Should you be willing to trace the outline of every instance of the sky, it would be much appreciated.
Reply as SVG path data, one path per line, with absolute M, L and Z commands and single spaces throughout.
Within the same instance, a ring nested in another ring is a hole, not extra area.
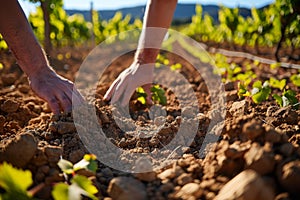
M 140 5 L 145 5 L 147 0 L 64 0 L 64 8 L 67 9 L 72 9 L 89 10 L 90 8 L 90 2 L 93 1 L 94 7 L 94 9 L 99 10 L 115 9 Z M 222 5 L 230 7 L 248 7 L 246 8 L 256 7 L 258 8 L 271 3 L 275 1 L 273 0 L 251 0 L 249 1 L 245 0 L 178 0 L 178 3 L 196 3 L 205 5 L 206 4 Z M 28 0 L 19 0 L 20 3 L 26 15 L 28 16 L 29 12 L 34 11 L 35 9 L 35 5 L 31 3 L 28 2 Z

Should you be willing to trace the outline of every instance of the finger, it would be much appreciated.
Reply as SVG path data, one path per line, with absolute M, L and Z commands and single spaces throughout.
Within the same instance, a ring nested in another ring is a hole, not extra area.
M 125 91 L 121 100 L 121 106 L 126 107 L 124 106 L 128 105 L 131 98 L 135 90 L 136 89 L 129 86 L 127 87 L 126 87 Z
M 84 99 L 82 95 L 80 93 L 75 87 L 75 85 L 71 91 L 70 90 L 69 98 L 71 99 L 72 105 L 73 106 L 78 106 L 84 103 Z
M 60 114 L 60 107 L 58 103 L 58 100 L 54 97 L 53 97 L 49 99 L 44 99 L 47 101 L 49 106 L 53 113 L 57 115 Z
M 58 96 L 57 94 L 57 99 L 58 99 L 61 106 L 64 112 L 71 112 L 72 108 L 72 101 L 68 95 L 69 94 L 67 94 L 64 92 L 61 93 L 60 92 Z
M 143 86 L 142 87 L 147 95 L 146 99 L 146 103 L 151 105 L 152 104 L 153 104 L 152 98 L 152 94 L 151 90 L 152 84 L 147 84 Z
M 128 84 L 126 80 L 126 82 L 124 81 L 120 81 L 120 83 L 116 86 L 115 90 L 111 99 L 111 104 L 116 104 L 114 103 L 120 102 L 122 103 L 121 97 L 123 94 L 123 96 L 125 95 L 126 97 L 127 93 L 125 91 L 127 90 Z M 124 100 L 124 97 L 123 98 Z
M 110 100 L 113 94 L 114 93 L 117 86 L 120 81 L 120 79 L 116 79 L 112 84 L 104 96 L 104 100 L 108 100 L 106 101 Z

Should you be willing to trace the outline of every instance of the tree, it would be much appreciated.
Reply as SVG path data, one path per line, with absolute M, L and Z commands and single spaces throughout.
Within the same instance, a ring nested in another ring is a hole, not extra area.
M 31 2 L 36 3 L 40 3 L 40 6 L 43 12 L 44 26 L 44 48 L 45 50 L 48 54 L 51 53 L 52 47 L 50 35 L 51 31 L 50 18 L 51 13 L 53 13 L 55 9 L 56 9 L 63 6 L 63 0 L 28 0 Z

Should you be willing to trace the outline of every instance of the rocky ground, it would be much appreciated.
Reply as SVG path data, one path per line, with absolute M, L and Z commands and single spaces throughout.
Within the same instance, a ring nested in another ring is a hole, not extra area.
M 279 108 L 273 100 L 257 105 L 247 99 L 241 100 L 237 94 L 237 85 L 232 82 L 225 83 L 226 97 L 226 114 L 225 125 L 218 141 L 205 157 L 199 157 L 199 151 L 209 125 L 212 119 L 210 95 L 203 79 L 193 69 L 188 62 L 171 55 L 170 61 L 182 63 L 183 67 L 179 70 L 189 81 L 196 94 L 199 105 L 199 114 L 195 117 L 199 122 L 198 131 L 191 145 L 177 161 L 160 169 L 146 173 L 132 174 L 113 169 L 99 162 L 97 173 L 90 177 L 100 192 L 96 195 L 101 199 L 220 199 L 270 199 L 283 200 L 300 198 L 300 129 L 299 110 L 289 107 Z M 6 161 L 12 163 L 16 167 L 28 169 L 33 173 L 34 185 L 45 182 L 45 186 L 35 195 L 41 199 L 51 199 L 51 190 L 54 183 L 65 180 L 57 165 L 60 156 L 74 163 L 80 160 L 85 153 L 89 153 L 81 142 L 70 113 L 59 116 L 53 116 L 45 102 L 39 98 L 30 90 L 26 76 L 21 72 L 10 52 L 1 52 L 0 62 L 5 66 L 1 69 L 0 90 L 0 162 Z M 112 116 L 112 108 L 108 103 L 103 101 L 103 96 L 111 83 L 120 71 L 129 65 L 132 60 L 132 54 L 128 54 L 113 62 L 105 77 L 105 82 L 98 85 L 94 104 L 100 124 L 109 140 L 118 147 L 130 152 L 152 152 L 161 149 L 171 141 L 176 134 L 182 121 L 181 115 L 182 111 L 173 93 L 166 88 L 168 104 L 165 108 L 167 112 L 165 124 L 161 131 L 145 139 L 137 137 L 133 134 L 124 134 L 116 124 Z M 54 53 L 50 59 L 52 64 L 61 75 L 74 80 L 74 75 L 88 52 L 88 49 L 62 49 Z M 147 124 L 150 120 L 148 115 L 149 107 L 142 104 L 133 98 L 130 104 L 130 112 L 135 124 Z M 271 70 L 267 65 L 261 64 L 260 70 L 256 70 L 257 76 L 263 80 L 271 76 L 286 78 L 298 71 L 293 69 L 281 69 Z M 243 65 L 252 61 L 232 57 L 230 61 Z M 299 93 L 299 89 L 288 83 L 288 87 L 292 88 Z M 166 152 L 168 155 L 173 152 Z

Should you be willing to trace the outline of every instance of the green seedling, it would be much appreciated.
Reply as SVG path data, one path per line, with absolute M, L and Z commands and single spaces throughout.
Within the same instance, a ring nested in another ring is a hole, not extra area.
M 154 85 L 153 87 L 152 85 L 151 91 L 152 95 L 152 99 L 153 101 L 158 103 L 162 105 L 166 105 L 167 103 L 167 99 L 165 95 L 165 90 L 158 85 Z M 137 100 L 141 102 L 142 104 L 146 104 L 146 101 L 147 95 L 142 87 L 138 87 L 136 90 L 137 96 L 138 96 Z
M 296 108 L 298 108 L 297 102 L 298 104 L 298 99 L 296 97 L 296 92 L 292 90 L 288 90 L 283 92 L 282 96 L 277 95 L 279 94 L 274 94 L 273 97 L 276 101 L 279 106 L 280 104 L 280 107 L 285 107 L 290 105 Z
M 281 89 L 279 90 L 283 90 L 286 85 L 286 79 L 278 80 L 272 77 L 269 79 L 269 83 L 271 87 Z
M 293 84 L 298 87 L 300 87 L 300 74 L 295 74 L 291 76 L 290 79 Z
M 261 81 L 257 81 L 253 83 L 253 88 L 251 92 L 251 96 L 254 103 L 259 104 L 264 101 L 268 99 L 268 98 L 271 93 L 271 88 L 269 87 L 269 83 L 270 82 L 266 81 L 262 84 L 262 82 Z
M 15 168 L 10 164 L 9 164 L 5 162 L 0 166 L 0 189 L 4 191 L 5 192 L 0 192 L 0 200 L 32 200 L 34 199 L 30 193 L 30 192 L 26 190 L 31 186 L 33 182 L 32 179 L 32 175 L 30 171 L 28 170 L 23 170 Z
M 52 195 L 55 200 L 68 200 L 70 199 L 75 200 L 81 200 L 83 195 L 91 199 L 95 200 L 98 198 L 94 195 L 99 191 L 97 189 L 87 177 L 80 175 L 76 174 L 77 171 L 84 169 L 92 172 L 96 172 L 97 168 L 96 156 L 92 154 L 86 154 L 81 161 L 73 165 L 70 161 L 61 158 L 58 165 L 65 175 L 67 183 L 57 183 L 54 187 L 53 192 L 52 190 Z M 71 177 L 69 180 L 67 175 L 71 175 Z

